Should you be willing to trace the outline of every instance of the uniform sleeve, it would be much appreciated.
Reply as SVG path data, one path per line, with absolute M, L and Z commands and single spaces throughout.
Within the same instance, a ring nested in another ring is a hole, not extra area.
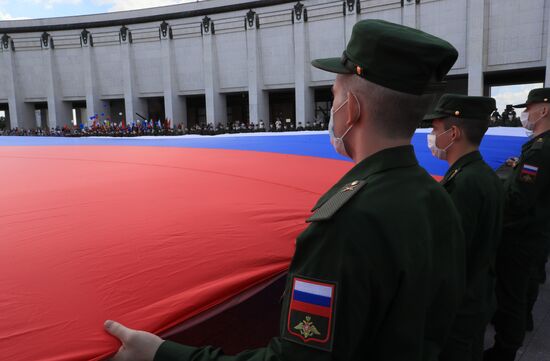
M 324 360 L 330 360 L 330 354 L 313 349 L 293 344 L 279 338 L 273 338 L 267 347 L 249 351 L 246 351 L 234 356 L 230 356 L 224 355 L 220 349 L 211 347 L 204 347 L 200 348 L 183 345 L 169 341 L 165 341 L 160 347 L 155 356 L 154 361 L 265 361 Z
M 505 214 L 505 224 L 513 223 L 518 217 L 524 217 L 529 210 L 534 207 L 544 189 L 550 185 L 550 151 L 546 148 L 545 150 L 533 151 L 520 161 L 516 169 L 512 178 L 511 177 L 506 185 Z
M 475 234 L 479 217 L 479 212 L 474 211 L 480 209 L 479 201 L 481 203 L 480 194 L 471 194 L 477 191 L 477 187 L 468 187 L 468 185 L 458 183 L 450 194 L 454 204 L 461 218 L 461 223 L 466 243 L 466 253 L 468 254 L 472 246 L 473 239 Z
M 326 222 L 312 223 L 297 242 L 297 248 L 289 275 L 289 285 L 294 277 L 310 280 L 314 280 L 318 283 L 331 282 L 336 284 L 334 312 L 331 317 L 334 324 L 329 326 L 331 338 L 329 350 L 325 350 L 291 339 L 285 329 L 289 321 L 292 330 L 299 320 L 290 320 L 290 300 L 293 292 L 285 292 L 281 317 L 281 332 L 280 337 L 273 338 L 265 348 L 246 351 L 234 356 L 224 355 L 220 349 L 209 347 L 198 348 L 165 341 L 158 350 L 154 361 L 327 361 L 335 359 L 337 353 L 340 359 L 348 359 L 348 355 L 353 352 L 340 345 L 336 346 L 337 340 L 350 340 L 364 334 L 354 335 L 354 328 L 349 325 L 365 326 L 369 324 L 369 306 L 374 298 L 380 296 L 370 291 L 369 281 L 370 275 L 365 257 L 359 254 L 365 254 L 363 247 L 366 222 L 350 222 L 346 227 L 333 219 Z M 343 244 L 348 244 L 345 248 L 339 247 Z M 339 219 L 349 220 L 340 215 Z M 353 253 L 358 257 L 349 257 Z M 317 326 L 322 323 L 315 321 Z M 352 292 L 359 289 L 362 292 Z

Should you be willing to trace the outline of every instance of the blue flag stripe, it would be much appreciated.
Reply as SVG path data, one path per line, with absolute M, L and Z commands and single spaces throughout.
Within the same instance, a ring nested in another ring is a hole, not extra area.
M 295 290 L 294 289 L 293 295 L 293 299 L 297 301 L 303 302 L 325 307 L 330 307 L 331 302 L 331 298 L 303 292 Z

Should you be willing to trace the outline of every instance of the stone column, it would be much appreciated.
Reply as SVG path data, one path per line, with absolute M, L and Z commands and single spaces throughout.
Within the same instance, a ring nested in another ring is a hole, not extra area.
M 485 35 L 484 27 L 486 14 L 485 7 L 485 0 L 469 0 L 467 19 L 468 23 L 467 42 L 467 57 L 468 79 L 468 95 L 473 96 L 484 96 L 484 77 L 483 72 L 486 62 L 486 58 L 484 49 Z
M 311 66 L 309 58 L 309 54 L 307 30 L 307 9 L 300 1 L 294 6 L 293 15 L 294 56 L 295 80 L 295 91 L 296 113 L 295 126 L 313 121 L 314 105 L 314 100 L 313 91 L 309 86 L 311 70 Z
M 361 5 L 360 0 L 345 0 L 343 4 L 343 8 L 345 29 L 345 44 L 347 44 L 351 37 L 353 27 L 356 22 L 360 20 L 359 15 L 361 12 Z
M 403 0 L 402 15 L 402 25 L 404 25 L 413 28 L 417 28 L 417 7 L 416 0 Z
M 220 94 L 219 79 L 219 69 L 218 69 L 215 39 L 215 32 L 214 23 L 207 15 L 202 20 L 203 48 L 204 74 L 205 88 L 206 111 L 207 123 L 213 125 L 222 124 L 227 125 L 227 116 L 226 97 Z
M 72 107 L 70 103 L 62 101 L 62 93 L 58 73 L 56 69 L 54 47 L 54 41 L 50 34 L 44 32 L 41 37 L 41 43 L 43 55 L 45 61 L 46 73 L 47 93 L 48 115 L 48 124 L 50 128 L 60 126 L 71 125 L 72 121 Z
M 8 90 L 8 101 L 9 127 L 13 129 L 17 127 L 27 129 L 36 128 L 34 120 L 34 109 L 32 105 L 24 102 L 24 99 L 17 84 L 17 77 L 15 57 L 15 49 L 13 41 L 7 34 L 4 34 L 1 39 L 1 55 L 3 63 L 7 70 L 7 78 L 5 83 Z
M 163 79 L 164 98 L 165 114 L 167 119 L 169 119 L 172 127 L 182 124 L 187 128 L 186 109 L 186 105 L 178 95 L 177 75 L 175 63 L 175 56 L 173 48 L 173 35 L 171 26 L 167 23 L 164 20 L 159 29 L 159 34 L 161 46 L 162 71 Z
M 121 46 L 120 49 L 121 53 L 124 91 L 125 109 L 124 118 L 127 124 L 131 123 L 134 120 L 142 119 L 135 113 L 138 113 L 144 117 L 148 117 L 147 110 L 147 105 L 144 99 L 139 98 L 138 93 L 136 75 L 135 75 L 133 50 L 131 46 L 132 40 L 132 35 L 129 29 L 125 25 L 120 29 L 119 38 Z
M 258 125 L 261 119 L 269 129 L 269 119 L 268 108 L 269 106 L 268 93 L 263 90 L 263 83 L 259 40 L 259 15 L 251 10 L 247 14 L 245 19 L 247 50 L 248 88 L 249 98 L 249 112 L 250 122 Z
M 104 112 L 102 101 L 100 100 L 95 63 L 95 58 L 93 48 L 93 38 L 91 33 L 85 29 L 81 33 L 81 37 L 80 39 L 82 48 L 83 60 L 83 68 L 86 92 L 86 116 L 82 119 L 83 125 L 91 125 L 93 121 L 91 118 L 96 114 L 100 114 Z

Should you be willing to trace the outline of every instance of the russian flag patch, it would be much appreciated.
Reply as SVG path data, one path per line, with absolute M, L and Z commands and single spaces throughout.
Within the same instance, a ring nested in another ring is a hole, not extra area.
M 538 172 L 538 167 L 526 164 L 524 164 L 522 171 L 522 173 L 527 174 L 533 175 L 536 176 Z
M 537 175 L 538 174 L 538 170 L 539 168 L 535 166 L 527 164 L 524 164 L 521 170 L 520 176 L 520 180 L 527 183 L 534 183 Z
M 328 282 L 311 280 L 299 277 L 294 277 L 292 281 L 292 291 L 289 304 L 286 329 L 283 332 L 283 338 L 302 344 L 323 350 L 332 351 L 332 340 L 334 325 L 334 317 L 336 294 L 336 284 Z

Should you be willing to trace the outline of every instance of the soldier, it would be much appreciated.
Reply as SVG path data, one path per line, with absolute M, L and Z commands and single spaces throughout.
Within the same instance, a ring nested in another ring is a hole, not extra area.
M 410 140 L 433 98 L 423 95 L 432 82 L 440 82 L 457 59 L 458 52 L 447 42 L 418 30 L 379 20 L 365 20 L 355 24 L 348 46 L 341 58 L 321 59 L 312 62 L 315 67 L 338 74 L 333 87 L 334 103 L 330 125 L 331 142 L 338 153 L 352 159 L 357 164 L 322 197 L 314 207 L 309 226 L 297 239 L 296 250 L 290 266 L 282 308 L 280 337 L 274 338 L 266 347 L 230 357 L 211 347 L 197 348 L 176 344 L 146 332 L 131 330 L 113 321 L 106 321 L 106 330 L 121 340 L 123 346 L 113 360 L 195 360 L 272 360 L 301 361 L 349 360 L 422 361 L 435 360 L 445 341 L 464 288 L 464 242 L 459 216 L 449 195 L 417 162 Z
M 491 117 L 492 123 L 491 121 L 491 126 L 501 126 L 501 116 L 497 109 L 494 109 L 496 110 L 492 113 Z
M 423 120 L 432 122 L 434 132 L 428 136 L 429 147 L 435 157 L 447 161 L 450 167 L 441 183 L 450 194 L 461 217 L 466 243 L 466 293 L 453 324 L 451 334 L 439 359 L 441 361 L 474 361 L 481 360 L 483 356 L 483 342 L 485 329 L 489 320 L 494 291 L 494 263 L 497 246 L 500 240 L 502 228 L 503 191 L 501 182 L 495 173 L 484 161 L 479 151 L 479 146 L 488 128 L 490 115 L 496 106 L 495 99 L 487 97 L 474 97 L 451 94 L 445 94 L 441 98 L 432 114 L 427 115 Z
M 496 263 L 497 279 L 496 293 L 498 308 L 494 318 L 496 335 L 494 346 L 485 352 L 485 360 L 513 361 L 517 351 L 522 345 L 525 336 L 529 281 L 540 265 L 541 254 L 547 255 L 547 235 L 549 230 L 550 208 L 550 88 L 540 88 L 530 91 L 526 103 L 514 106 L 520 108 L 527 107 L 520 117 L 523 127 L 533 132 L 532 139 L 522 146 L 522 154 L 505 186 L 505 200 L 503 238 L 498 251 Z

